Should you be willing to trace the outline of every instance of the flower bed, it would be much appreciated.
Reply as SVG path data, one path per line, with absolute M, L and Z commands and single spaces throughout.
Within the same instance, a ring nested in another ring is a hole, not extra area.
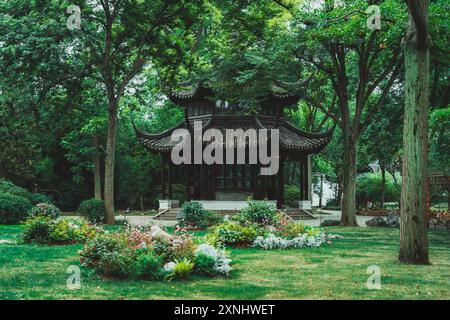
M 254 247 L 266 249 L 282 249 L 308 247 L 317 247 L 326 244 L 331 244 L 330 240 L 339 238 L 339 236 L 326 234 L 317 229 L 292 220 L 282 213 L 277 211 L 275 207 L 264 201 L 251 201 L 248 207 L 232 218 L 233 221 L 226 222 L 213 228 L 207 237 L 208 241 L 216 245 L 236 247 Z
M 127 227 L 124 232 L 108 234 L 100 234 L 90 240 L 80 252 L 80 260 L 83 265 L 107 277 L 136 278 L 152 280 L 171 279 L 185 280 L 192 274 L 197 274 L 213 276 L 227 275 L 231 269 L 230 264 L 231 260 L 227 258 L 225 251 L 208 244 L 197 244 L 189 233 L 182 229 L 177 229 L 174 235 L 170 235 L 157 226 L 139 227 Z
M 266 237 L 258 236 L 253 243 L 253 247 L 261 248 L 266 250 L 273 249 L 288 249 L 293 248 L 314 247 L 319 247 L 325 244 L 331 244 L 331 239 L 337 239 L 342 237 L 337 235 L 327 234 L 320 232 L 316 234 L 318 235 L 301 234 L 291 239 L 284 238 L 273 235 L 275 234 L 270 234 Z

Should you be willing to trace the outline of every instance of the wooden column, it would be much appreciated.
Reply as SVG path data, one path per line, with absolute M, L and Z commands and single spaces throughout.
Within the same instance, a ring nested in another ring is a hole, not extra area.
M 166 195 L 165 178 L 165 158 L 164 154 L 161 154 L 161 193 L 162 199 L 166 200 Z
M 191 165 L 187 164 L 185 164 L 184 167 L 184 171 L 186 176 L 185 189 L 186 196 L 186 200 L 189 201 L 191 200 Z
M 278 188 L 277 203 L 277 207 L 281 209 L 284 204 L 284 187 L 285 183 L 284 164 L 284 160 L 281 156 L 279 159 L 279 163 L 278 182 Z
M 173 200 L 172 195 L 172 164 L 169 160 L 168 167 L 168 194 L 169 200 Z
M 305 194 L 304 189 L 304 178 L 305 180 L 304 171 L 304 165 L 303 161 L 301 161 L 299 162 L 300 172 L 300 200 L 305 200 L 304 195 Z
M 202 164 L 198 166 L 200 166 L 200 170 L 199 187 L 199 200 L 203 200 L 204 198 L 204 164 Z
M 258 193 L 257 174 L 257 169 L 256 165 L 250 165 L 250 171 L 251 169 L 250 176 L 250 183 L 253 196 L 254 199 L 258 199 Z
M 307 155 L 305 165 L 305 192 L 306 192 L 305 196 L 305 200 L 313 201 L 312 200 L 312 194 L 311 190 L 312 182 L 312 173 L 311 156 L 309 155 Z

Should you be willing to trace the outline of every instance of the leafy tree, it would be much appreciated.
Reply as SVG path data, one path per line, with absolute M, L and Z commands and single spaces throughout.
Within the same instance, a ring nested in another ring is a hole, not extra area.
M 104 86 L 108 102 L 108 124 L 105 154 L 105 172 L 104 195 L 106 211 L 106 223 L 110 224 L 114 223 L 114 187 L 115 155 L 117 139 L 118 115 L 121 100 L 132 80 L 145 69 L 164 61 L 176 64 L 183 46 L 182 39 L 186 39 L 190 29 L 200 12 L 199 7 L 202 1 L 171 1 L 102 0 L 94 4 L 88 1 L 81 4 L 83 14 L 89 22 L 80 36 L 89 49 L 90 61 Z
M 402 145 L 402 126 L 398 124 L 402 123 L 402 110 L 400 102 L 402 97 L 393 93 L 389 95 L 379 113 L 375 116 L 373 121 L 361 138 L 360 154 L 363 154 L 359 161 L 367 165 L 378 160 L 381 172 L 381 187 L 380 206 L 384 207 L 385 197 L 386 173 L 389 172 L 396 183 L 396 173 L 398 169 L 398 160 L 400 157 Z

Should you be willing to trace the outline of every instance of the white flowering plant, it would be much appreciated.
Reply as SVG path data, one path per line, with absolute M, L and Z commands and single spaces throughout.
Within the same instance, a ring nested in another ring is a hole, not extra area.
M 318 230 L 314 235 L 307 233 L 300 234 L 296 237 L 289 239 L 277 236 L 273 234 L 269 234 L 268 236 L 264 237 L 261 236 L 257 237 L 253 243 L 253 247 L 260 248 L 267 250 L 274 249 L 281 249 L 302 248 L 307 247 L 316 248 L 326 244 L 331 244 L 331 240 L 334 239 L 342 238 L 341 236 L 332 234 L 327 234 Z
M 230 267 L 231 259 L 228 258 L 225 249 L 218 249 L 213 246 L 209 244 L 202 244 L 195 250 L 196 264 L 196 268 L 200 273 L 213 274 L 228 275 L 232 268 Z

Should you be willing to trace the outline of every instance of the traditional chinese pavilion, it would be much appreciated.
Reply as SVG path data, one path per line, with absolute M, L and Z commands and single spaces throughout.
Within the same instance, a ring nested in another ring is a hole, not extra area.
M 289 161 L 296 161 L 300 163 L 300 182 L 299 209 L 310 209 L 312 196 L 311 189 L 311 156 L 321 151 L 329 142 L 332 137 L 332 130 L 322 133 L 306 132 L 297 128 L 286 120 L 283 116 L 285 108 L 297 104 L 301 96 L 287 92 L 281 93 L 272 92 L 259 100 L 258 106 L 261 111 L 256 115 L 246 115 L 244 106 L 214 99 L 215 93 L 208 87 L 201 85 L 196 85 L 183 91 L 173 93 L 169 95 L 170 100 L 184 109 L 185 119 L 176 126 L 158 134 L 144 133 L 135 127 L 136 134 L 141 144 L 152 152 L 159 153 L 162 157 L 161 174 L 162 198 L 160 202 L 160 209 L 170 209 L 178 199 L 173 199 L 172 185 L 175 177 L 178 181 L 182 178 L 186 188 L 186 199 L 202 202 L 206 208 L 220 210 L 238 210 L 245 206 L 245 200 L 249 197 L 256 199 L 267 199 L 274 202 L 280 209 L 284 204 L 284 189 L 285 183 L 284 164 Z M 253 165 L 247 164 L 240 165 L 216 164 L 209 165 L 203 164 L 184 164 L 177 166 L 171 162 L 171 152 L 176 143 L 171 141 L 172 132 L 176 129 L 182 128 L 193 130 L 193 121 L 202 121 L 203 131 L 212 128 L 218 129 L 223 132 L 227 129 L 279 129 L 280 143 L 280 157 L 278 174 L 271 176 L 260 175 L 260 164 Z

